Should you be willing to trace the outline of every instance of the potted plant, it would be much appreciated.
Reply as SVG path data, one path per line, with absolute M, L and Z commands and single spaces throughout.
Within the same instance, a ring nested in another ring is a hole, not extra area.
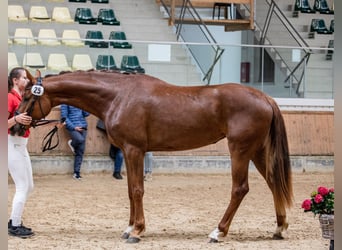
M 330 249 L 333 249 L 334 231 L 334 188 L 328 188 L 323 186 L 319 186 L 317 190 L 312 192 L 310 198 L 303 201 L 301 206 L 304 210 L 304 212 L 313 212 L 314 216 L 319 215 L 319 219 L 322 231 L 322 237 L 325 238 L 330 239 L 331 241 Z

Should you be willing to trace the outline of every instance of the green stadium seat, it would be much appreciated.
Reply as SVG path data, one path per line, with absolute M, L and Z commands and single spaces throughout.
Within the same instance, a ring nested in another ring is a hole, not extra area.
M 90 8 L 77 8 L 75 14 L 74 21 L 79 23 L 80 24 L 97 24 L 97 18 L 94 18 L 92 14 L 92 12 Z
M 333 55 L 334 51 L 332 50 L 328 50 L 326 56 L 326 60 L 332 60 Z M 334 40 L 329 40 L 328 47 L 329 48 L 334 48 Z
M 334 14 L 334 10 L 330 10 L 330 9 L 326 1 L 327 0 L 315 0 L 314 6 L 314 10 L 317 11 L 321 14 Z
M 105 70 L 103 69 L 112 70 L 117 70 L 119 69 L 116 65 L 114 58 L 112 55 L 98 55 L 97 61 L 96 64 L 96 69 L 99 70 Z
M 105 4 L 109 3 L 109 0 L 91 0 L 91 3 L 101 3 Z
M 104 25 L 120 25 L 120 21 L 117 20 L 113 9 L 100 9 L 98 13 L 98 17 L 97 21 L 102 23 Z
M 311 25 L 310 28 L 310 32 L 317 32 L 319 34 L 331 34 L 333 33 L 329 30 L 327 28 L 325 24 L 325 21 L 322 19 L 312 19 Z
M 124 55 L 122 56 L 121 65 L 121 70 L 126 72 L 133 73 L 145 73 L 145 69 L 141 67 L 137 56 L 128 55 Z
M 308 0 L 296 0 L 295 3 L 295 11 L 300 11 L 302 13 L 315 13 L 316 11 L 311 8 Z
M 333 18 L 330 22 L 330 29 L 329 29 L 333 34 L 334 32 L 334 20 Z
M 88 30 L 86 34 L 86 38 L 85 45 L 89 45 L 89 47 L 94 48 L 107 48 L 109 47 L 109 43 L 105 41 L 99 41 L 104 39 L 103 36 L 102 32 L 98 30 Z M 92 39 L 95 41 L 90 41 L 87 39 Z
M 132 45 L 126 41 L 126 36 L 124 32 L 120 31 L 111 31 L 109 36 L 109 40 L 119 40 L 121 41 L 116 41 L 110 42 L 110 45 L 114 47 L 114 48 L 131 49 L 132 47 Z

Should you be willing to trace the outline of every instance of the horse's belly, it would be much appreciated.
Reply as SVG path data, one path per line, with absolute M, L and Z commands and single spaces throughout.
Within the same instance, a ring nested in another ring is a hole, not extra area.
M 163 140 L 157 140 L 148 145 L 153 148 L 150 150 L 161 151 L 172 151 L 187 150 L 201 147 L 209 145 L 214 144 L 226 136 L 221 134 L 209 135 L 205 133 L 197 133 L 189 132 L 187 133 L 181 134 L 177 136 L 167 136 L 163 137 Z

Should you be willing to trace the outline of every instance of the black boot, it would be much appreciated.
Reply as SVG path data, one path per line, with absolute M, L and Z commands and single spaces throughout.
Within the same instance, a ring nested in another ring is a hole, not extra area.
M 114 172 L 113 175 L 114 178 L 119 180 L 123 179 L 123 178 L 119 172 Z

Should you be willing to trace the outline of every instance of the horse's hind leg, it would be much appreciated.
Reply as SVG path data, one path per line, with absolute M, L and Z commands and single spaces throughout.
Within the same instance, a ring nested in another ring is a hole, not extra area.
M 259 172 L 264 178 L 266 181 L 268 186 L 272 192 L 276 213 L 277 227 L 275 232 L 273 236 L 274 239 L 283 239 L 283 237 L 282 232 L 288 228 L 288 224 L 286 220 L 286 211 L 285 206 L 278 202 L 277 201 L 274 191 L 274 185 L 278 184 L 273 182 L 272 175 L 268 177 L 266 175 L 266 154 L 264 149 L 262 150 L 256 154 L 255 158 L 251 159 Z
M 227 235 L 230 225 L 235 214 L 244 197 L 249 191 L 248 178 L 248 170 L 249 160 L 247 156 L 237 150 L 235 152 L 231 150 L 231 159 L 232 165 L 231 169 L 232 175 L 232 182 L 231 199 L 229 205 L 226 210 L 224 215 L 219 224 L 217 229 L 214 230 L 209 236 L 211 242 L 217 242 L 219 236 L 223 236 Z

